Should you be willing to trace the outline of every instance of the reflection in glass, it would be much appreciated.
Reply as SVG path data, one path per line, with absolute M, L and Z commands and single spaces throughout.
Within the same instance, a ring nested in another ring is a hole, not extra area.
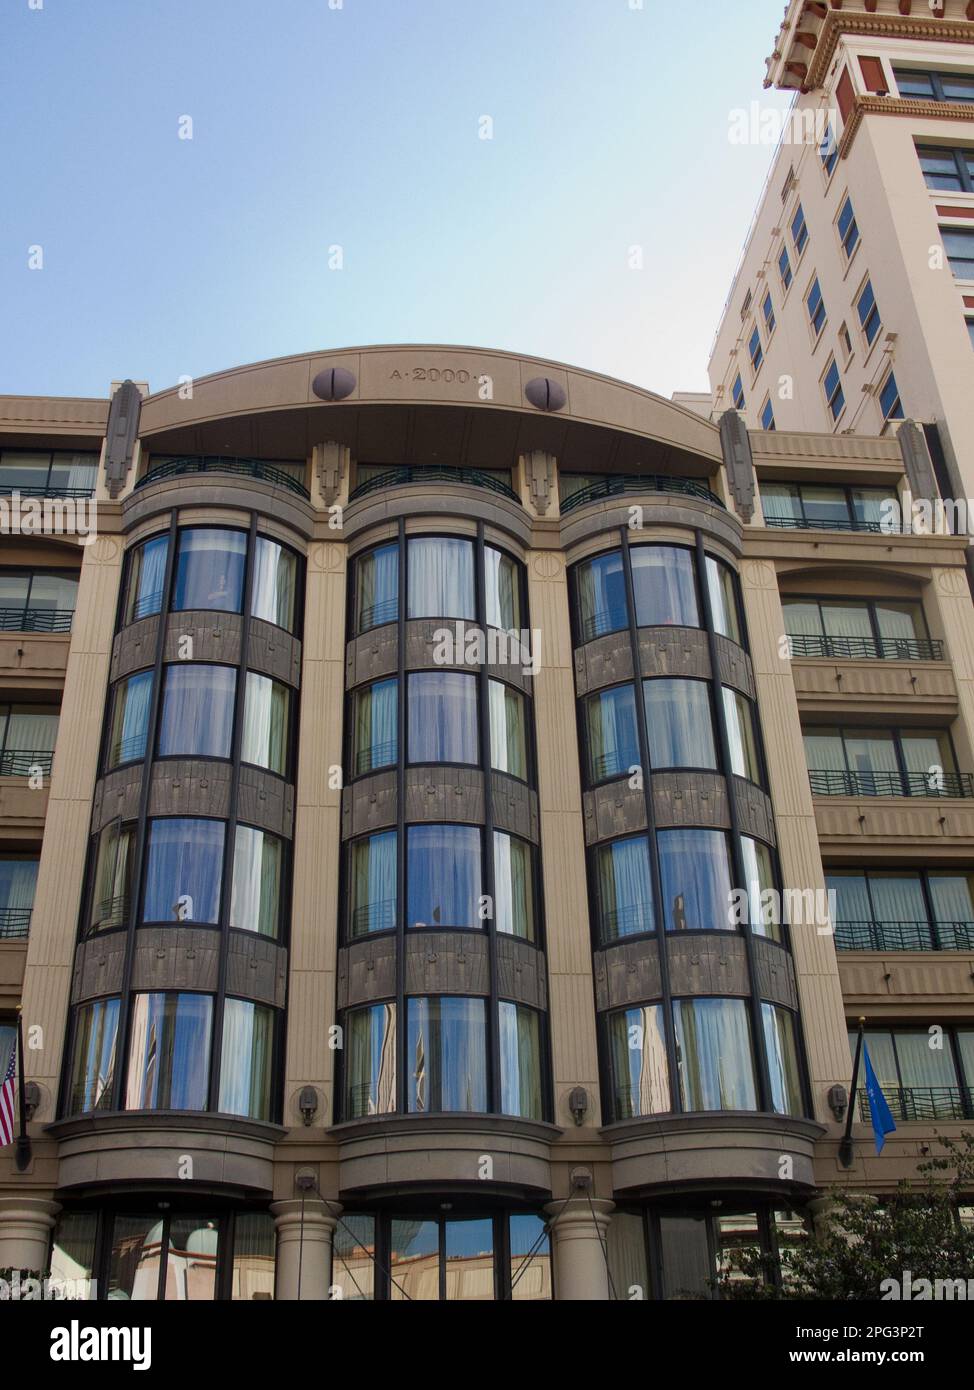
M 753 704 L 742 694 L 727 687 L 722 687 L 722 695 L 727 728 L 732 773 L 758 784 L 762 782 L 759 754 L 755 726 L 755 716 Z
M 771 1085 L 772 1107 L 775 1113 L 799 1116 L 803 1114 L 802 1094 L 794 1020 L 789 1012 L 768 1002 L 762 1002 L 761 1009 Z
M 735 576 L 729 566 L 709 554 L 706 558 L 706 576 L 714 628 L 717 633 L 726 637 L 739 645 L 743 645 L 737 600 Z
M 233 1258 L 231 1277 L 231 1301 L 271 1300 L 274 1296 L 275 1282 L 276 1236 L 274 1217 L 268 1212 L 237 1212 L 234 1222 Z
M 489 1218 L 452 1218 L 444 1223 L 445 1283 L 445 1299 L 452 1301 L 494 1301 L 495 1295 L 493 1219 Z
M 125 1108 L 131 1110 L 206 1110 L 212 1014 L 212 998 L 198 993 L 137 993 L 133 999 Z
M 551 1300 L 552 1296 L 550 1238 L 546 1233 L 544 1219 L 533 1214 L 510 1214 L 509 1221 L 511 1296 L 512 1300 L 531 1301 Z
M 87 1282 L 93 1279 L 98 1218 L 96 1212 L 74 1212 L 62 1210 L 58 1217 L 51 1245 L 50 1273 L 52 1280 L 63 1287 L 65 1298 L 89 1299 L 95 1291 Z
M 158 1299 L 160 1272 L 163 1247 L 163 1222 L 156 1216 L 120 1216 L 115 1217 L 113 1225 L 113 1239 L 110 1258 L 108 1298 L 136 1301 L 153 1301 Z
M 493 834 L 494 854 L 495 923 L 496 931 L 533 941 L 535 937 L 534 877 L 532 847 L 526 842 L 496 829 Z
M 610 633 L 625 630 L 629 622 L 624 570 L 621 553 L 616 551 L 580 564 L 575 571 L 578 614 L 579 637 L 582 642 L 587 642 Z
M 283 843 L 277 836 L 248 826 L 238 825 L 236 829 L 229 926 L 270 937 L 277 937 L 278 930 L 283 864 Z
M 408 860 L 407 873 L 407 927 L 426 927 L 484 928 L 479 901 L 482 890 L 481 863 L 481 831 L 473 827 L 434 824 L 410 826 L 407 831 Z
M 287 775 L 288 757 L 288 733 L 290 710 L 290 690 L 281 683 L 249 670 L 246 677 L 246 694 L 241 757 L 243 762 L 265 768 L 281 776 Z
M 298 565 L 297 555 L 278 543 L 259 535 L 256 542 L 251 610 L 253 616 L 293 633 L 295 621 Z
M 145 756 L 153 682 L 153 672 L 145 671 L 129 677 L 117 683 L 114 690 L 111 726 L 109 740 L 108 767 L 113 768 L 129 762 L 141 760 Z
M 408 618 L 475 618 L 474 581 L 474 547 L 471 541 L 455 538 L 411 538 L 408 542 Z
M 75 1013 L 75 1027 L 70 1092 L 68 1102 L 68 1114 L 80 1114 L 95 1110 L 112 1108 L 112 1093 L 115 1070 L 119 999 L 111 998 L 96 1001 L 78 1006 Z
M 481 998 L 436 996 L 411 998 L 407 1002 L 407 1108 L 409 1112 L 485 1112 L 487 1108 L 485 1001 Z
M 486 546 L 484 552 L 485 568 L 486 620 L 488 625 L 507 631 L 520 631 L 522 627 L 522 618 L 520 596 L 520 570 L 517 562 L 507 555 L 491 546 Z
M 667 1059 L 662 1005 L 649 1005 L 613 1014 L 608 1021 L 613 1093 L 612 1098 L 614 1119 L 619 1120 L 669 1112 L 670 1108 L 669 1071 Z
M 696 829 L 660 831 L 658 835 L 661 887 L 667 931 L 698 930 L 734 930 L 731 868 L 727 838 L 723 831 Z
M 149 922 L 194 922 L 214 924 L 218 921 L 224 837 L 224 823 L 213 820 L 169 818 L 150 821 L 145 890 L 142 920 Z
M 167 1257 L 163 1296 L 166 1301 L 211 1301 L 215 1298 L 219 1233 L 217 1220 L 198 1216 L 188 1217 L 172 1216 L 169 1221 Z
M 627 685 L 602 691 L 585 702 L 585 713 L 590 783 L 594 783 L 629 774 L 631 768 L 637 768 L 641 765 L 633 686 Z
M 522 780 L 527 780 L 527 758 L 525 704 L 524 696 L 513 688 L 495 680 L 490 680 L 489 686 L 490 742 L 492 767 Z
M 636 545 L 630 551 L 636 606 L 636 619 L 639 627 L 670 626 L 700 627 L 692 553 L 688 550 L 675 547 Z
M 241 612 L 243 581 L 246 556 L 247 538 L 244 532 L 205 528 L 193 528 L 180 531 L 177 556 L 175 587 L 172 606 L 174 610 L 213 610 L 236 613 Z
M 396 1008 L 394 1003 L 385 1003 L 348 1012 L 345 1024 L 344 1083 L 345 1094 L 344 1119 L 350 1120 L 376 1114 L 392 1113 L 396 1107 Z
M 696 998 L 675 1000 L 673 1006 L 681 1103 L 684 1112 L 720 1110 L 756 1110 L 757 1102 L 749 1024 L 745 1002 L 741 999 Z
M 506 1001 L 499 1001 L 499 1023 L 501 1070 L 501 1111 L 505 1114 L 540 1120 L 543 1115 L 541 1067 L 541 1042 L 540 1017 L 535 1010 Z
M 598 916 L 600 939 L 610 941 L 620 937 L 654 931 L 655 926 L 653 898 L 648 840 L 641 837 L 613 842 L 596 850 L 596 883 Z
M 275 1011 L 268 1007 L 236 998 L 225 999 L 218 1110 L 223 1113 L 263 1120 L 271 1119 L 271 1090 Z
M 375 1297 L 375 1218 L 368 1214 L 345 1212 L 333 1236 L 333 1254 L 332 1283 L 341 1289 L 342 1299 L 346 1301 L 372 1301 Z
M 741 836 L 741 845 L 744 863 L 745 885 L 750 928 L 754 934 L 765 936 L 777 941 L 781 940 L 780 911 L 778 907 L 777 883 L 773 867 L 771 852 L 768 846 L 748 836 Z
M 225 759 L 230 757 L 236 685 L 236 670 L 230 667 L 179 663 L 166 667 L 160 723 L 158 747 L 159 756 L 211 757 Z
M 434 1301 L 439 1299 L 439 1229 L 438 1222 L 408 1218 L 391 1220 L 390 1259 L 391 1301 Z
M 412 673 L 408 678 L 408 757 L 411 764 L 418 764 L 439 762 L 476 765 L 479 761 L 477 706 L 477 680 L 475 676 L 449 671 Z

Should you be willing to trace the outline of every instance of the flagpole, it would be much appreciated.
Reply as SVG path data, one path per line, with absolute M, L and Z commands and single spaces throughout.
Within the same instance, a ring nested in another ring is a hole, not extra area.
M 858 1035 L 845 1132 L 839 1147 L 838 1156 L 843 1167 L 851 1168 L 854 1157 L 854 1149 L 852 1135 L 852 1128 L 856 1103 L 858 1081 L 863 1047 L 865 1018 L 861 1016 L 858 1020 Z
M 32 1153 L 31 1142 L 27 1132 L 24 1063 L 23 1028 L 21 1006 L 17 1008 L 17 1033 L 20 1130 L 16 1140 L 15 1157 L 15 1165 L 19 1172 L 25 1171 L 31 1161 Z

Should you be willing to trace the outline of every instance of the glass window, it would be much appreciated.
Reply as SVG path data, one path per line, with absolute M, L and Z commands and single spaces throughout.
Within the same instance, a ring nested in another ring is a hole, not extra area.
M 206 1109 L 212 1022 L 212 997 L 200 993 L 137 993 L 133 999 L 125 1107 L 129 1110 L 183 1110 L 200 1111 Z
M 827 314 L 818 277 L 813 283 L 807 298 L 807 307 L 809 318 L 813 332 L 816 337 L 820 336 L 826 322 Z
M 545 1232 L 544 1218 L 530 1214 L 511 1214 L 509 1218 L 509 1235 L 511 1262 L 511 1299 L 526 1301 L 550 1300 L 552 1296 L 550 1238 Z
M 649 1005 L 613 1014 L 608 1020 L 612 1083 L 612 1112 L 616 1121 L 639 1117 L 670 1112 L 669 1078 L 662 1005 Z
M 757 373 L 763 363 L 764 358 L 759 329 L 755 326 L 749 342 L 749 353 L 753 371 Z
M 479 765 L 477 677 L 450 671 L 412 673 L 408 678 L 408 752 L 410 764 L 441 763 Z
M 834 421 L 838 420 L 845 408 L 845 399 L 838 365 L 832 360 L 823 380 L 824 389 L 830 413 Z
M 333 1235 L 333 1262 L 332 1283 L 340 1289 L 344 1301 L 372 1301 L 375 1297 L 375 1263 L 373 1258 L 376 1246 L 375 1219 L 372 1215 L 345 1211 Z
M 452 1301 L 493 1301 L 495 1296 L 494 1243 L 494 1221 L 490 1217 L 452 1219 L 444 1222 L 444 1267 L 445 1299 Z
M 769 396 L 764 406 L 761 415 L 761 421 L 762 429 L 768 432 L 776 432 L 776 424 L 774 414 L 773 404 Z
M 463 539 L 438 537 L 434 538 L 412 538 L 408 540 L 408 618 L 458 618 L 475 619 L 474 550 L 472 542 Z
M 502 831 L 494 830 L 493 835 L 494 852 L 495 926 L 497 931 L 531 941 L 535 940 L 535 901 L 533 849 L 531 845 Z
M 397 911 L 397 876 L 396 831 L 388 831 L 353 842 L 350 853 L 350 877 L 349 936 L 354 939 L 376 931 L 392 930 L 396 927 Z
M 407 830 L 408 861 L 407 870 L 407 927 L 484 928 L 479 902 L 482 891 L 481 862 L 481 831 L 473 827 L 435 824 L 410 826 Z
M 174 610 L 212 610 L 239 613 L 241 609 L 247 542 L 247 537 L 243 532 L 203 528 L 193 528 L 180 531 L 177 555 L 175 589 L 172 606 Z
M 641 766 L 637 729 L 634 692 L 631 684 L 602 691 L 585 702 L 585 719 L 588 753 L 588 772 L 590 784 L 629 774 L 631 768 Z
M 95 932 L 127 924 L 131 913 L 135 840 L 135 828 L 114 822 L 100 830 L 96 855 L 92 897 L 89 918 L 89 930 Z
M 352 696 L 352 775 L 369 773 L 379 768 L 395 765 L 398 755 L 398 679 L 392 678 L 355 691 Z
M 398 615 L 398 546 L 396 543 L 380 547 L 358 558 L 356 564 L 355 609 L 355 631 L 359 634 L 378 626 L 397 621 Z
M 163 1221 L 156 1216 L 135 1216 L 119 1215 L 114 1218 L 109 1278 L 108 1298 L 132 1301 L 154 1301 L 158 1299 L 161 1268 L 164 1247 L 163 1232 Z
M 231 1301 L 273 1300 L 275 1283 L 276 1238 L 274 1217 L 268 1212 L 237 1212 L 234 1223 L 233 1260 L 231 1275 Z
M 732 907 L 732 876 L 727 836 L 723 831 L 700 829 L 675 829 L 659 831 L 657 838 L 660 862 L 661 888 L 666 928 L 670 931 L 693 930 L 734 930 Z
M 203 1216 L 181 1216 L 173 1215 L 168 1218 L 166 1261 L 163 1283 L 163 1299 L 167 1301 L 212 1301 L 216 1294 L 216 1274 L 219 1249 L 219 1224 L 216 1219 Z
M 68 1114 L 80 1114 L 95 1110 L 111 1109 L 115 1071 L 119 1000 L 111 997 L 80 1005 L 75 1011 L 75 1025 L 70 1087 L 67 1103 Z
M 654 770 L 665 768 L 717 768 L 710 692 L 708 683 L 701 681 L 664 678 L 643 681 L 650 762 Z
M 687 550 L 674 547 L 636 545 L 630 549 L 637 622 L 640 627 L 665 626 L 700 627 L 692 553 Z
M 238 1115 L 261 1120 L 271 1120 L 272 1069 L 276 1012 L 271 1008 L 241 999 L 226 998 L 224 1008 L 221 1066 L 218 1109 L 221 1113 Z
M 407 1108 L 409 1112 L 485 1112 L 487 1107 L 486 1033 L 485 1002 L 482 998 L 436 996 L 407 999 L 407 1063 L 408 1067 Z
M 723 1110 L 756 1110 L 757 1102 L 749 1023 L 745 1001 L 741 999 L 696 998 L 675 1000 L 673 1006 L 681 1102 L 684 1112 Z
M 502 552 L 490 546 L 485 546 L 485 560 L 486 620 L 488 625 L 508 631 L 515 630 L 520 632 L 522 625 L 520 567 L 516 561 Z
M 774 332 L 776 325 L 772 296 L 770 290 L 766 294 L 762 303 L 762 311 L 764 318 L 767 331 L 769 338 Z
M 235 832 L 234 859 L 230 913 L 230 927 L 273 938 L 278 937 L 283 869 L 283 841 L 273 834 L 244 825 L 238 825 Z
M 160 612 L 163 605 L 166 562 L 168 551 L 168 535 L 160 535 L 129 551 L 127 581 L 123 621 L 125 625 Z
M 504 1114 L 539 1120 L 543 1119 L 541 1033 L 539 1015 L 535 1010 L 502 1000 L 499 1004 L 499 1020 L 501 1083 L 501 1110 Z
M 36 859 L 16 855 L 5 856 L 0 859 L 0 940 L 5 936 L 18 936 L 26 934 L 34 902 L 38 864 Z M 0 1063 L 6 1061 L 0 1051 Z
M 494 769 L 505 772 L 523 781 L 528 778 L 526 727 L 526 705 L 524 696 L 513 688 L 495 680 L 489 680 L 489 697 L 491 764 Z
M 787 1010 L 763 1001 L 761 1007 L 765 1041 L 770 1075 L 772 1107 L 776 1114 L 801 1116 L 804 1112 L 794 1017 Z
M 60 714 L 49 705 L 16 705 L 0 705 L 0 776 L 29 776 L 34 768 L 50 773 Z
M 760 482 L 760 490 L 762 509 L 766 520 L 770 523 L 776 521 L 797 525 L 802 525 L 803 516 L 800 491 L 795 485 L 784 483 Z
M 792 235 L 797 254 L 801 256 L 809 239 L 808 231 L 802 206 L 799 204 L 791 224 Z
M 294 553 L 282 545 L 263 536 L 258 536 L 256 542 L 251 613 L 257 618 L 293 632 L 295 623 L 298 571 L 298 559 Z
M 862 330 L 868 344 L 872 344 L 881 329 L 882 322 L 871 283 L 868 279 L 857 301 L 857 309 Z
M 777 880 L 774 870 L 771 852 L 768 846 L 748 836 L 741 836 L 741 846 L 743 855 L 749 922 L 752 933 L 768 937 L 777 941 L 781 941 L 780 912 L 776 906 L 779 900 L 777 890 Z M 772 893 L 774 897 L 761 896 Z
M 838 146 L 831 123 L 827 123 L 825 132 L 820 149 L 820 156 L 827 179 L 834 171 L 839 158 Z
M 98 1217 L 96 1212 L 72 1212 L 61 1210 L 52 1240 L 50 1271 L 52 1280 L 66 1286 L 65 1294 L 67 1298 L 90 1299 L 96 1291 L 90 1283 L 94 1273 Z
M 954 872 L 931 872 L 927 878 L 935 919 L 940 926 L 946 924 L 967 927 L 974 926 L 974 879 L 970 873 Z M 974 1087 L 974 1071 L 970 1081 Z
M 582 642 L 587 642 L 610 633 L 625 630 L 629 624 L 624 572 L 621 553 L 616 551 L 579 564 L 575 569 L 579 635 Z
M 966 280 L 974 279 L 974 231 L 959 228 L 941 227 L 942 238 L 951 268 L 955 277 Z
M 351 1120 L 377 1114 L 393 1113 L 396 1108 L 396 1007 L 394 1003 L 384 1003 L 349 1012 L 345 1019 L 344 1081 L 344 1119 Z
M 896 420 L 905 418 L 895 375 L 891 372 L 887 378 L 880 392 L 880 403 L 885 421 Z
M 217 924 L 219 911 L 224 838 L 224 823 L 216 820 L 165 818 L 151 821 L 149 831 L 143 921 Z
M 109 769 L 145 758 L 153 683 L 153 671 L 144 671 L 118 682 L 114 690 L 108 754 Z
M 288 769 L 290 705 L 290 690 L 279 682 L 250 670 L 246 674 L 246 693 L 241 758 L 243 762 L 262 767 L 281 776 L 286 776 Z
M 752 702 L 739 692 L 722 686 L 722 694 L 728 737 L 732 773 L 758 784 L 762 784 L 761 769 L 755 722 L 755 711 Z
M 597 910 L 600 940 L 611 941 L 626 936 L 652 932 L 655 928 L 655 921 L 648 841 L 643 837 L 616 841 L 598 848 L 595 853 Z
M 838 220 L 838 228 L 839 236 L 845 256 L 847 260 L 851 258 L 860 240 L 860 236 L 851 199 L 847 197 L 841 208 Z
M 730 567 L 709 554 L 706 558 L 706 578 L 715 632 L 743 646 L 739 614 L 735 576 Z
M 732 398 L 735 408 L 741 411 L 745 409 L 746 401 L 741 375 L 738 373 L 733 384 L 732 391 Z
M 784 290 L 787 291 L 792 283 L 793 275 L 791 268 L 790 259 L 787 247 L 783 247 L 779 256 L 778 261 L 779 272 Z
M 168 666 L 165 671 L 158 745 L 158 756 L 209 757 L 224 759 L 230 758 L 236 686 L 236 669 L 224 666 L 181 663 Z
M 440 1298 L 440 1248 L 439 1225 L 437 1221 L 414 1219 L 393 1219 L 391 1223 L 390 1260 L 391 1300 L 434 1301 Z

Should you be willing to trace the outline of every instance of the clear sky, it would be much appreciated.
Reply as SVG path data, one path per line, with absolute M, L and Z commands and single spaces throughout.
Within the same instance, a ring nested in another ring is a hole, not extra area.
M 757 101 L 785 108 L 785 96 L 762 91 L 764 64 L 783 14 L 781 0 L 576 0 L 283 0 L 0 0 L 0 393 L 106 395 L 111 380 L 129 376 L 160 390 L 177 380 L 279 355 L 359 344 L 408 341 L 476 344 L 551 357 L 633 381 L 666 395 L 677 389 L 705 389 L 708 352 L 773 151 L 768 145 L 730 143 L 730 112 Z M 631 247 L 641 247 L 643 270 L 630 269 Z

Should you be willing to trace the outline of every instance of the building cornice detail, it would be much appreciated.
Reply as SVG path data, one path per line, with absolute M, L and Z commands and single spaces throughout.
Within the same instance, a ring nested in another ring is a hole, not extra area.
M 900 117 L 946 120 L 963 120 L 974 123 L 974 107 L 961 103 L 946 103 L 869 95 L 856 96 L 855 106 L 846 123 L 839 144 L 840 157 L 844 159 L 849 153 L 865 116 L 873 114 Z
M 797 85 L 804 94 L 822 86 L 841 38 L 847 36 L 882 38 L 889 37 L 974 45 L 974 23 L 970 20 L 953 20 L 895 15 L 855 14 L 830 10 L 823 20 L 810 59 L 808 46 L 795 46 L 799 31 L 795 29 L 787 38 L 787 47 L 777 51 L 769 71 L 777 75 L 765 78 L 765 87 L 790 87 L 783 79 L 790 73 L 794 74 L 794 66 L 806 66 L 801 57 L 807 58 L 807 70 L 803 80 Z

